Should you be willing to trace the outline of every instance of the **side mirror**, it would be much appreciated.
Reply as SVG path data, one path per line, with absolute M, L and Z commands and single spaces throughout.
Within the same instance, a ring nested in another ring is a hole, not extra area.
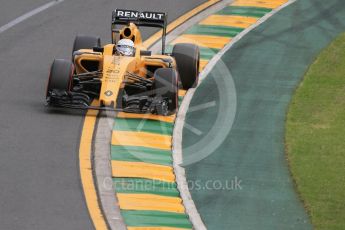
M 150 51 L 144 50 L 140 50 L 140 55 L 143 56 L 151 56 L 152 54 L 152 52 Z

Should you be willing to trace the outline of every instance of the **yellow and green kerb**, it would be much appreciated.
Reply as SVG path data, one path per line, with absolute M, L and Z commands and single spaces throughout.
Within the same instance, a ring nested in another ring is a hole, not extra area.
M 202 71 L 209 61 L 237 35 L 244 30 L 257 22 L 261 18 L 274 9 L 288 2 L 288 0 L 237 0 L 232 3 L 223 9 L 209 16 L 190 28 L 172 42 L 168 47 L 168 52 L 171 52 L 173 45 L 177 43 L 184 43 L 184 42 L 197 44 L 200 48 L 201 59 L 200 64 L 200 71 Z
M 120 211 L 129 230 L 150 229 L 192 229 L 192 226 L 186 213 L 177 186 L 173 169 L 172 150 L 172 135 L 175 116 L 162 116 L 147 114 L 136 114 L 118 113 L 115 119 L 115 123 L 113 128 L 111 152 L 113 181 L 119 203 Z
M 147 114 L 138 114 L 118 113 L 115 119 L 112 136 L 111 159 L 113 181 L 122 216 L 129 230 L 188 229 L 193 228 L 182 202 L 177 186 L 173 169 L 172 148 L 172 136 L 175 116 L 162 116 Z M 289 0 L 237 0 L 230 5 L 201 21 L 187 30 L 168 45 L 168 51 L 172 49 L 173 44 L 184 42 L 194 43 L 200 46 L 201 59 L 200 72 L 206 66 L 209 61 L 237 35 L 247 28 L 254 24 L 262 17 L 276 8 L 286 3 Z M 186 91 L 179 90 L 179 101 L 181 104 Z

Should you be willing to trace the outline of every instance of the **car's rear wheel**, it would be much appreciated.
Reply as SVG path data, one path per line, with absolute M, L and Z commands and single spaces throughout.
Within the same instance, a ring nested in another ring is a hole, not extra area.
M 179 43 L 174 45 L 173 49 L 172 54 L 176 61 L 177 67 L 179 74 L 180 80 L 182 84 L 183 89 L 187 90 L 190 88 L 196 87 L 198 83 L 199 68 L 200 62 L 200 53 L 199 48 L 197 45 L 186 43 Z
M 73 57 L 74 52 L 79 50 L 82 49 L 93 49 L 93 47 L 100 47 L 101 45 L 101 41 L 100 37 L 90 36 L 81 35 L 77 35 L 75 39 L 73 47 L 72 55 Z
M 172 114 L 176 112 L 178 108 L 178 74 L 175 69 L 169 68 L 160 68 L 155 71 L 154 76 L 155 81 L 154 82 L 155 95 L 159 97 L 166 98 L 168 103 L 167 103 L 169 114 Z
M 46 97 L 49 97 L 50 95 L 53 90 L 57 90 L 61 92 L 69 92 L 72 90 L 73 86 L 73 77 L 74 67 L 73 63 L 69 60 L 59 59 L 55 59 L 51 67 L 49 78 L 47 86 Z

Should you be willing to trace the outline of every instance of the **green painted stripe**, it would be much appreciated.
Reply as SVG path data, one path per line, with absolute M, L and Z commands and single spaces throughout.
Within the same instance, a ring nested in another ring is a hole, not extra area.
M 258 17 L 258 18 L 262 17 L 266 14 L 272 11 L 272 9 L 255 7 L 245 7 L 233 6 L 229 6 L 216 13 L 216 14 L 221 15 L 236 15 L 252 17 Z
M 209 60 L 213 58 L 213 56 L 217 54 L 220 50 L 218 49 L 211 48 L 199 47 L 200 49 L 200 58 L 202 59 Z
M 165 135 L 171 135 L 172 133 L 173 127 L 173 123 L 164 122 L 152 120 L 138 119 L 128 119 L 116 118 L 115 121 L 114 130 L 127 131 L 147 132 L 151 133 L 155 133 Z
M 179 106 L 181 105 L 184 97 L 183 96 L 179 96 L 178 98 L 178 102 Z
M 172 53 L 173 47 L 173 45 L 169 44 L 166 46 L 166 52 L 168 53 Z
M 155 149 L 151 148 L 142 147 L 130 146 L 126 146 L 112 145 L 111 148 L 111 156 L 112 160 L 124 161 L 131 162 L 142 162 L 156 164 L 172 166 L 172 152 L 168 150 Z
M 210 35 L 226 37 L 234 37 L 239 33 L 243 31 L 243 28 L 231 27 L 222 26 L 202 25 L 196 25 L 192 27 L 185 32 L 187 34 L 195 34 Z
M 179 197 L 179 192 L 177 188 L 177 184 L 175 183 L 163 182 L 164 181 L 146 179 L 134 178 L 113 178 L 113 183 L 117 193 L 144 194 L 153 194 L 157 195 L 175 197 Z
M 133 211 L 121 210 L 121 213 L 127 226 L 136 227 L 172 227 L 179 228 L 192 229 L 192 226 L 187 215 L 186 214 L 172 213 L 168 212 L 150 211 Z
M 221 50 L 213 48 L 199 47 L 200 51 L 200 58 L 203 59 L 208 60 L 212 59 L 214 55 L 218 53 Z M 171 45 L 167 45 L 167 49 L 166 47 L 167 53 L 171 53 L 173 48 L 173 46 Z

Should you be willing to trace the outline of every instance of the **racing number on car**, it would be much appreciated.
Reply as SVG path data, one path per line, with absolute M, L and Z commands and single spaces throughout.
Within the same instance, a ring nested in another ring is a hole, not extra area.
M 110 82 L 117 82 L 119 80 L 120 68 L 120 57 L 116 56 L 114 56 L 112 63 L 113 64 L 115 68 L 111 68 L 111 67 L 106 70 L 105 79 L 105 81 Z

